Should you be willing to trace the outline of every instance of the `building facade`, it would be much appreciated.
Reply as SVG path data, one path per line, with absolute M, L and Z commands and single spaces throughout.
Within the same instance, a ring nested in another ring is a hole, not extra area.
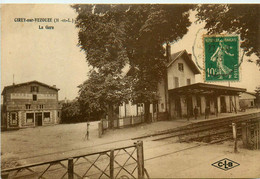
M 161 85 L 159 88 L 160 99 L 161 104 L 159 106 L 159 112 L 167 112 L 168 119 L 184 118 L 194 116 L 194 108 L 197 107 L 198 109 L 198 115 L 204 115 L 207 107 L 209 115 L 210 114 L 227 113 L 232 112 L 236 112 L 240 109 L 239 102 L 239 94 L 247 89 L 240 88 L 230 87 L 206 83 L 195 83 L 195 75 L 202 74 L 192 59 L 191 54 L 188 54 L 186 50 L 182 51 L 178 52 L 171 55 L 171 58 L 167 67 L 167 85 Z M 166 109 L 160 108 L 160 106 L 162 107 L 165 102 Z
M 253 108 L 255 107 L 256 95 L 253 93 L 247 92 L 243 92 L 245 93 L 241 93 L 239 97 L 239 102 L 241 107 L 244 108 Z
M 226 113 L 231 112 L 236 112 L 240 109 L 239 102 L 239 94 L 246 91 L 246 89 L 238 88 L 216 85 L 205 83 L 196 83 L 195 79 L 195 75 L 202 74 L 192 59 L 191 54 L 188 54 L 186 50 L 181 51 L 171 55 L 167 67 L 167 80 L 162 80 L 158 84 L 158 92 L 159 100 L 155 103 L 150 105 L 150 111 L 153 121 L 159 120 L 183 118 L 194 116 L 193 112 L 195 107 L 197 107 L 199 115 L 204 115 L 207 106 L 210 114 Z M 137 116 L 139 111 L 143 114 L 143 109 L 137 108 L 144 105 L 137 105 L 130 102 L 126 104 L 125 103 L 119 107 L 119 117 Z
M 57 124 L 59 123 L 61 114 L 61 110 L 58 103 L 58 93 L 59 89 L 54 86 L 50 86 L 46 84 L 36 81 L 31 81 L 25 83 L 15 84 L 8 86 L 4 88 L 2 93 L 3 99 L 3 105 L 1 125 L 7 129 L 16 129 L 30 127 L 50 125 Z

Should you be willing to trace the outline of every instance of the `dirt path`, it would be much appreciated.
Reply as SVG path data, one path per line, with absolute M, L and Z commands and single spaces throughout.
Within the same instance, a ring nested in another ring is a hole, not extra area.
M 148 171 L 149 175 L 153 178 L 220 178 L 260 178 L 260 151 L 250 151 L 245 149 L 241 149 L 241 142 L 240 144 L 239 153 L 235 154 L 233 151 L 233 142 L 225 142 L 224 144 L 220 144 L 201 146 L 196 145 L 196 143 L 186 144 L 173 143 L 165 146 L 162 145 L 159 150 L 146 151 L 145 156 L 145 166 Z M 234 168 L 227 171 L 222 170 L 212 166 L 211 164 L 225 158 L 227 158 L 240 164 L 240 165 Z
M 105 150 L 125 146 L 131 145 L 136 141 L 130 140 L 132 138 L 185 125 L 191 122 L 183 121 L 166 121 L 164 122 L 158 122 L 150 124 L 143 124 L 132 128 L 118 129 L 107 131 L 102 138 L 98 138 L 98 122 L 92 122 L 90 126 L 90 140 L 84 140 L 87 126 L 86 123 L 74 124 L 66 124 L 34 128 L 22 129 L 17 131 L 1 132 L 1 163 L 8 161 L 10 165 L 6 165 L 7 168 L 15 166 L 17 161 L 22 165 L 63 158 Z M 241 149 L 241 141 L 238 154 L 233 154 L 233 142 L 227 142 L 217 145 L 203 145 L 200 143 L 179 143 L 174 139 L 170 139 L 156 142 L 150 141 L 148 137 L 144 142 L 145 167 L 152 178 L 173 178 L 194 177 L 198 178 L 205 177 L 209 178 L 220 177 L 238 177 L 255 178 L 260 177 L 260 151 L 252 151 Z M 214 167 L 211 164 L 224 158 L 227 158 L 239 163 L 241 165 L 228 171 L 224 171 Z
M 118 147 L 123 145 L 134 144 L 131 138 L 155 132 L 159 130 L 166 130 L 175 127 L 185 125 L 185 123 L 168 121 L 163 122 L 158 122 L 150 124 L 143 124 L 135 127 L 122 129 L 117 129 L 106 131 L 104 136 L 102 138 L 98 138 L 98 122 L 92 122 L 90 125 L 90 139 L 88 140 L 84 139 L 86 133 L 87 123 L 71 124 L 64 124 L 53 126 L 49 126 L 33 128 L 21 129 L 17 131 L 9 131 L 1 133 L 1 152 L 2 164 L 8 160 L 17 161 L 21 164 L 28 164 L 38 162 L 47 161 L 54 158 L 56 159 L 73 156 L 73 155 L 90 153 L 93 151 L 100 151 Z

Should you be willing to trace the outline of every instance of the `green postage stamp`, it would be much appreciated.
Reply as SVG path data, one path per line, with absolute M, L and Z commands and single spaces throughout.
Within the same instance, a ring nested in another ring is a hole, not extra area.
M 204 67 L 204 78 L 206 82 L 229 81 L 238 81 L 240 80 L 239 69 L 239 36 L 237 35 L 222 35 L 206 36 L 207 35 L 203 36 L 204 52 L 204 56 L 205 62 Z

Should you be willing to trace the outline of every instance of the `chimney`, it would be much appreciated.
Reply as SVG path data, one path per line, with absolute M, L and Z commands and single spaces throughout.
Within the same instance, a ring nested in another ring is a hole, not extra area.
M 190 52 L 188 55 L 191 60 L 192 60 L 192 54 Z
M 171 46 L 167 41 L 166 48 L 166 53 L 167 61 L 168 63 L 171 59 Z

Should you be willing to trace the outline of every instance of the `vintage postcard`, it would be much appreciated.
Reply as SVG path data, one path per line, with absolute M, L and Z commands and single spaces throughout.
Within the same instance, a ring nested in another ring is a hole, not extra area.
M 51 179 L 66 178 L 70 179 L 77 178 L 192 178 L 260 178 L 260 53 L 259 49 L 260 43 L 260 4 L 109 4 L 92 4 L 1 4 L 1 178 L 44 178 Z

